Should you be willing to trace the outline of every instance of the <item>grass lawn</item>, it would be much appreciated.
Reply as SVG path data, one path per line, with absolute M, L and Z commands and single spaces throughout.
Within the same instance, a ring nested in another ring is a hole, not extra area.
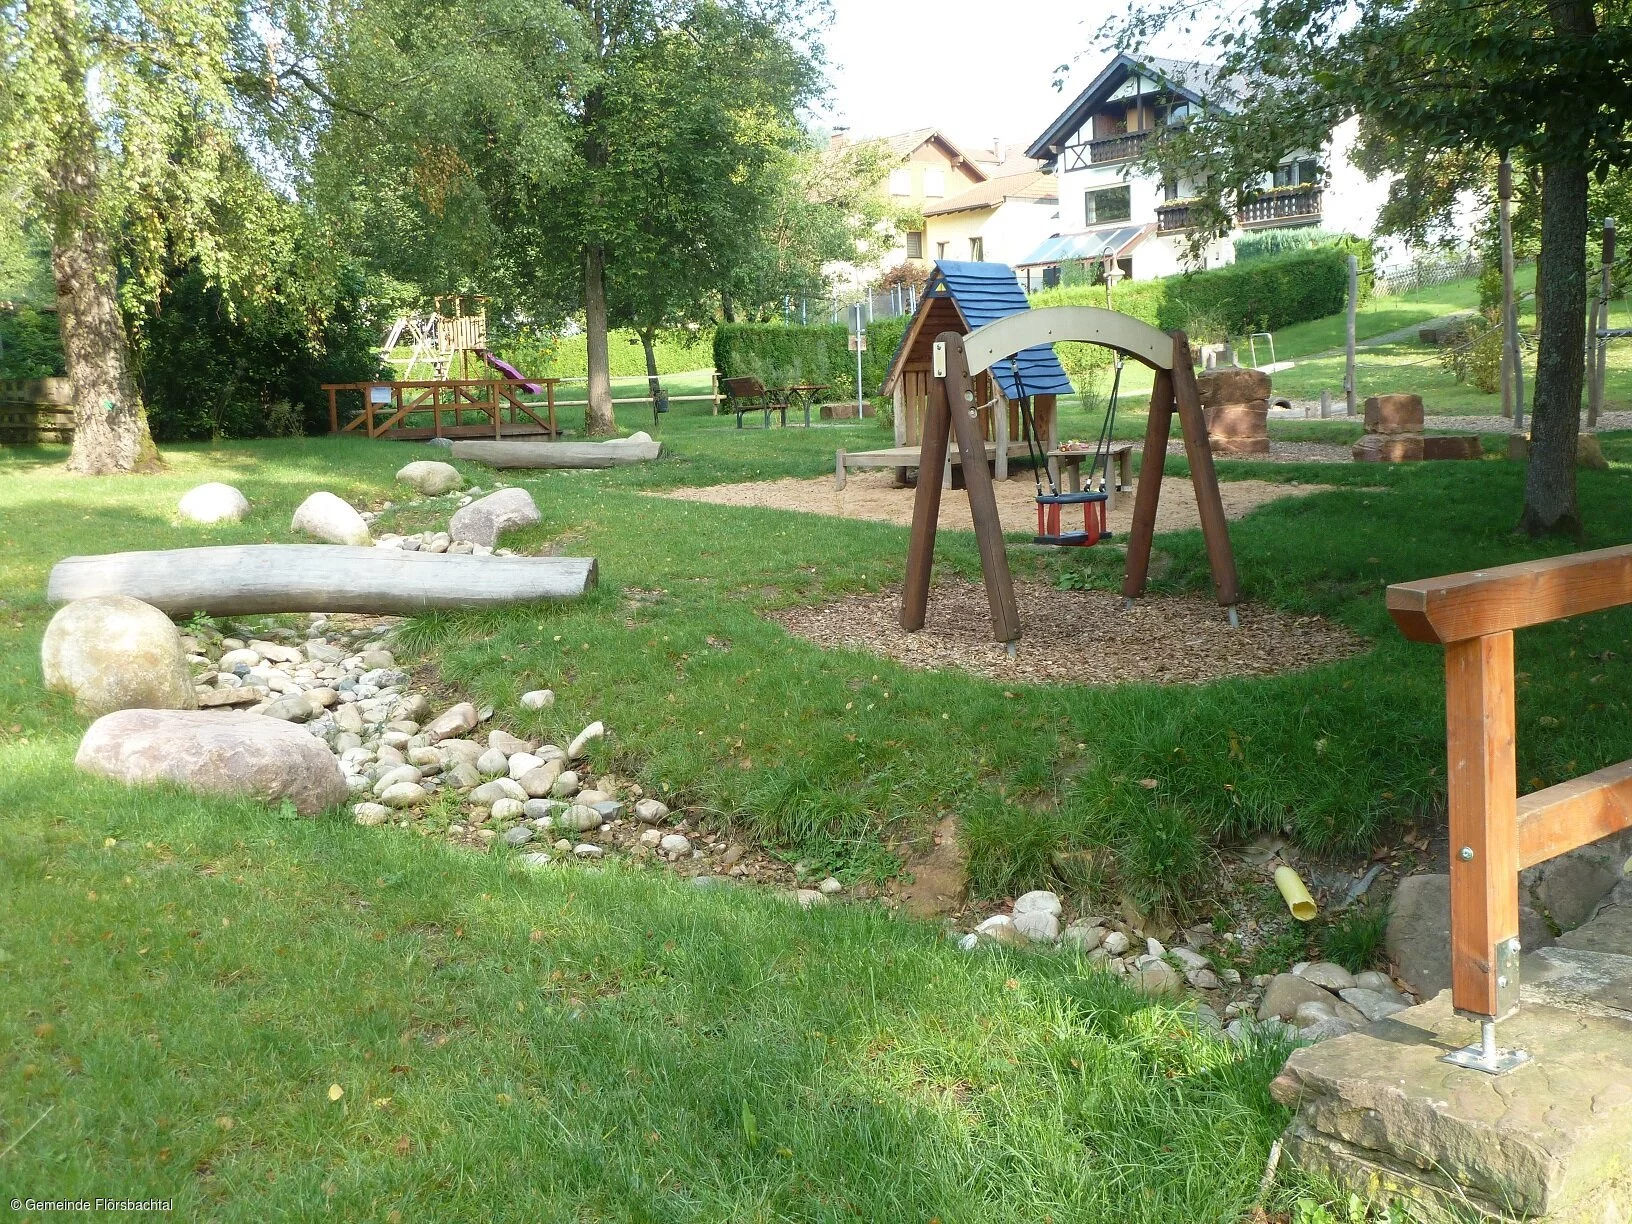
M 1230 1221 L 1247 1209 L 1283 1114 L 1264 1093 L 1281 1051 L 1241 1051 L 1061 955 L 961 954 L 937 931 L 859 904 L 804 912 L 746 890 L 699 891 L 638 869 L 518 871 L 508 856 L 169 792 L 133 792 L 76 775 L 70 762 L 84 723 L 38 683 L 46 572 L 66 553 L 286 539 L 289 513 L 315 487 L 378 506 L 399 495 L 391 476 L 420 446 L 324 438 L 168 448 L 169 472 L 146 479 L 71 480 L 54 449 L 0 453 L 0 1198 L 89 1194 L 174 1198 L 180 1218 L 669 1220 Z M 960 818 L 977 895 L 1054 883 L 1209 917 L 1223 902 L 1212 881 L 1214 839 L 1285 829 L 1309 848 L 1363 848 L 1392 826 L 1436 818 L 1444 798 L 1439 654 L 1399 639 L 1382 610 L 1386 582 L 1565 551 L 1514 538 L 1522 472 L 1501 461 L 1409 468 L 1220 464 L 1222 476 L 1334 483 L 1334 490 L 1266 507 L 1231 529 L 1251 598 L 1340 621 L 1376 641 L 1370 654 L 1301 674 L 1174 688 L 1009 687 L 805 644 L 764 619 L 765 610 L 899 583 L 907 532 L 891 525 L 651 499 L 644 489 L 831 472 L 833 448 L 884 444 L 880 426 L 740 431 L 697 406 L 664 418 L 665 460 L 636 468 L 523 476 L 545 520 L 512 543 L 598 556 L 603 588 L 579 603 L 414 621 L 402 651 L 438 658 L 449 686 L 506 710 L 530 687 L 553 686 L 559 704 L 510 725 L 551 737 L 602 717 L 615 732 L 596 758 L 706 817 L 852 882 L 898 869 L 902 842 L 949 812 Z M 1520 633 L 1520 779 L 1528 789 L 1632 756 L 1626 686 L 1632 615 L 1623 611 Z M 1580 473 L 1589 548 L 1632 540 L 1632 438 L 1608 436 L 1611 471 Z M 237 483 L 255 507 L 242 525 L 184 530 L 171 517 L 179 493 L 208 478 Z M 1064 586 L 1116 582 L 1118 554 L 1013 548 L 1016 571 Z M 1165 593 L 1208 586 L 1199 533 L 1161 536 Z M 942 533 L 940 571 L 977 574 L 972 536 Z M 380 530 L 430 526 L 425 510 L 387 511 Z M 1282 956 L 1322 946 L 1327 930 L 1295 931 Z M 628 407 L 627 428 L 650 427 L 648 410 Z

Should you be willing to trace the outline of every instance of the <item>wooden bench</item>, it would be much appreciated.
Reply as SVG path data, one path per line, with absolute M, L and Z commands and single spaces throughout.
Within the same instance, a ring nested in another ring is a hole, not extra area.
M 1073 493 L 1081 492 L 1081 465 L 1089 460 L 1091 469 L 1104 453 L 1091 449 L 1072 449 L 1058 448 L 1048 452 L 1047 458 L 1051 476 L 1055 485 L 1059 487 L 1062 474 L 1066 483 L 1066 491 Z M 1133 442 L 1112 442 L 1104 467 L 1107 474 L 1113 461 L 1116 468 L 1116 480 L 1105 484 L 1104 491 L 1108 494 L 1107 511 L 1113 511 L 1118 507 L 1118 494 L 1133 491 L 1131 472 L 1131 457 L 1134 447 Z
M 788 406 L 786 395 L 777 389 L 767 389 L 759 378 L 744 376 L 723 379 L 722 384 L 726 399 L 727 410 L 736 414 L 736 428 L 741 429 L 743 415 L 748 411 L 759 410 L 764 413 L 764 427 L 769 429 L 772 412 L 780 412 L 784 428 Z

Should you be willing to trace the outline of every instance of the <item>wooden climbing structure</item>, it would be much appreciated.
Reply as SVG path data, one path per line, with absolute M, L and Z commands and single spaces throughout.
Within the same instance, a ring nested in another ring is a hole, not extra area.
M 1149 367 L 1155 374 L 1122 591 L 1128 601 L 1144 594 L 1172 417 L 1178 415 L 1217 598 L 1235 624 L 1239 583 L 1188 340 L 1183 332 L 1165 333 L 1131 316 L 1095 307 L 1054 307 L 1009 314 L 966 335 L 947 330 L 936 336 L 922 430 L 920 471 L 941 471 L 955 434 L 982 563 L 995 640 L 1015 644 L 1022 634 L 986 450 L 975 379 L 999 361 L 1037 346 L 1064 341 L 1095 343 Z M 909 633 L 922 629 L 926 617 L 942 481 L 918 480 L 900 625 Z

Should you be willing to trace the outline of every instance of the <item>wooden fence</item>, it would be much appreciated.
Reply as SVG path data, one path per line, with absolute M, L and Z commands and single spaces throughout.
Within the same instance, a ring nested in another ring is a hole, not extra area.
M 1386 604 L 1399 629 L 1410 640 L 1440 644 L 1445 647 L 1453 1005 L 1459 1013 L 1491 1024 L 1515 1011 L 1519 1000 L 1519 872 L 1632 825 L 1632 760 L 1519 797 L 1516 784 L 1514 630 L 1632 603 L 1632 546 L 1622 546 L 1390 586 Z
M 30 445 L 45 442 L 72 442 L 74 421 L 70 386 L 67 378 L 54 378 L 0 380 L 0 444 Z

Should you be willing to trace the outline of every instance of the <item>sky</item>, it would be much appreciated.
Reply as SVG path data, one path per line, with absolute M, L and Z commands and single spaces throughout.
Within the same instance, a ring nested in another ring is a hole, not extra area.
M 847 124 L 855 137 L 882 136 L 921 127 L 938 127 L 962 147 L 988 146 L 996 136 L 1022 151 L 1093 77 L 1108 56 L 1093 45 L 1100 19 L 1122 6 L 1106 0 L 835 0 L 836 19 L 827 39 L 833 85 L 827 113 L 817 117 L 827 125 Z M 1052 83 L 1061 64 L 1072 65 L 1063 90 L 1055 91 Z

